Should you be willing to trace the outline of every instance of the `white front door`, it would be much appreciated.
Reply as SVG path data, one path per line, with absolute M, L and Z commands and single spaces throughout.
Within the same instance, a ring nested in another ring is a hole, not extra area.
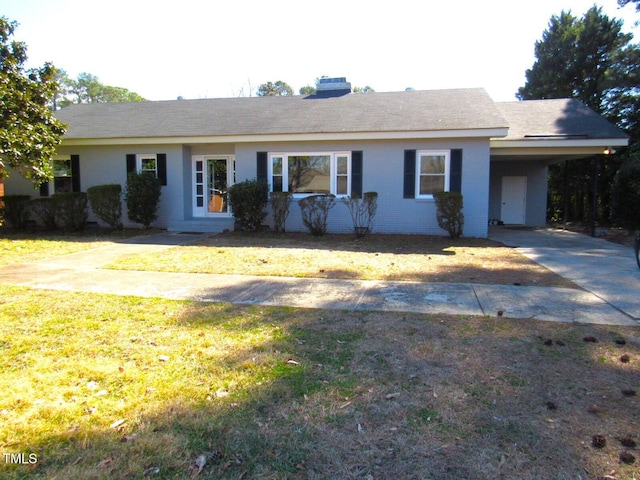
M 526 204 L 527 176 L 506 176 L 502 178 L 502 191 L 501 220 L 506 224 L 512 224 L 521 225 L 525 224 Z
M 231 216 L 228 199 L 228 188 L 233 184 L 234 176 L 234 160 L 232 156 L 212 156 L 198 155 L 192 157 L 193 183 L 193 213 L 194 217 L 217 216 Z

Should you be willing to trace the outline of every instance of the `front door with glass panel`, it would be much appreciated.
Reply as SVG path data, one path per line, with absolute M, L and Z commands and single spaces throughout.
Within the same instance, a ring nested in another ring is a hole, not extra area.
M 226 156 L 193 156 L 194 206 L 193 204 L 194 216 L 230 216 L 231 213 L 228 200 L 228 188 L 233 182 L 233 158 Z

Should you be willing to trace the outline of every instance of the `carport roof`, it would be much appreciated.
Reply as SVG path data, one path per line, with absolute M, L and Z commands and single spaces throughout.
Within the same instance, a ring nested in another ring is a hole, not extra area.
M 509 126 L 508 134 L 500 141 L 542 139 L 628 139 L 627 135 L 620 129 L 576 99 L 550 99 L 546 100 L 531 100 L 508 102 L 496 102 L 496 107 L 507 119 Z
M 508 135 L 491 139 L 491 160 L 537 160 L 550 164 L 566 160 L 579 159 L 611 151 L 611 147 L 627 146 L 629 138 L 622 130 L 576 99 L 550 99 L 495 103 L 496 107 L 504 116 L 509 124 Z

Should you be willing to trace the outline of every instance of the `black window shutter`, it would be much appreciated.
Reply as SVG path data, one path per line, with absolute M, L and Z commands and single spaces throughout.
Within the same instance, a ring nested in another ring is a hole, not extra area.
M 262 181 L 268 182 L 268 152 L 257 152 L 257 179 Z
M 157 154 L 157 177 L 160 181 L 160 185 L 167 186 L 167 158 L 166 154 Z
M 415 183 L 416 161 L 416 150 L 404 150 L 404 198 L 415 198 Z
M 131 173 L 136 172 L 136 155 L 134 154 L 127 154 L 126 157 L 126 167 L 127 175 Z
M 39 191 L 41 197 L 45 197 L 49 196 L 49 188 L 50 182 L 45 182 L 40 184 Z
M 72 187 L 72 192 L 81 192 L 80 177 L 80 159 L 79 155 L 70 155 L 71 163 Z
M 355 199 L 358 198 L 362 198 L 363 182 L 363 151 L 351 151 L 351 197 Z
M 462 161 L 463 153 L 462 149 L 451 149 L 450 170 L 450 186 L 449 191 L 461 193 L 462 181 Z

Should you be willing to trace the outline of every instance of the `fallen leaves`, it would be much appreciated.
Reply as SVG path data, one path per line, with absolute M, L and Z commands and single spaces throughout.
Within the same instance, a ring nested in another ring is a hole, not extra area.
M 135 441 L 138 437 L 138 435 L 134 433 L 135 434 L 127 435 L 123 435 L 120 440 L 121 442 L 125 443 L 129 442 L 130 443 Z
M 119 419 L 111 424 L 109 428 L 113 428 L 111 429 L 117 428 L 124 424 L 127 421 L 124 419 Z
M 146 476 L 155 475 L 159 473 L 160 473 L 160 468 L 156 466 L 155 466 L 147 468 L 143 473 L 143 476 Z
M 110 457 L 104 459 L 98 463 L 97 467 L 100 468 L 104 468 L 111 464 L 113 461 L 114 460 Z
M 194 463 L 189 467 L 188 472 L 189 478 L 194 479 L 201 473 L 203 469 L 207 462 L 207 454 L 200 454 L 196 459 Z
M 587 410 L 590 413 L 597 414 L 604 413 L 608 412 L 608 408 L 602 407 L 600 407 L 596 405 L 591 405 L 593 406 L 588 407 Z
M 230 394 L 229 390 L 223 389 L 218 389 L 215 394 L 216 398 L 225 398 L 229 396 Z

